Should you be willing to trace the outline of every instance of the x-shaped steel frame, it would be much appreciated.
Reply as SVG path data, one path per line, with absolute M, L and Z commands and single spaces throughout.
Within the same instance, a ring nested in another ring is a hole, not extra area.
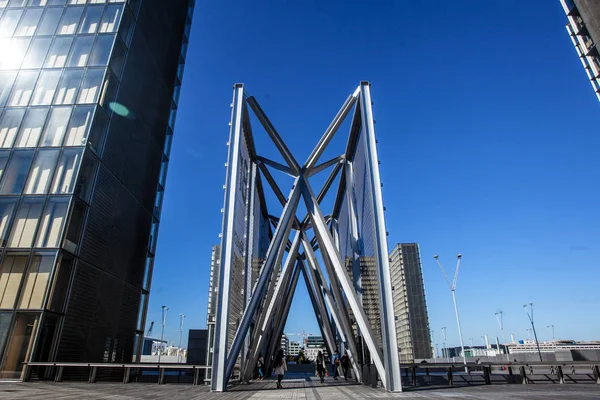
M 211 384 L 213 391 L 225 391 L 244 343 L 242 379 L 249 379 L 261 351 L 266 349 L 266 364 L 270 363 L 269 356 L 274 354 L 283 332 L 299 277 L 302 273 L 322 333 L 329 351 L 337 349 L 336 338 L 329 314 L 350 357 L 357 380 L 362 381 L 362 372 L 357 360 L 358 355 L 347 305 L 352 312 L 384 387 L 390 391 L 401 391 L 401 386 L 386 238 L 369 82 L 362 82 L 355 92 L 349 96 L 301 168 L 255 99 L 245 95 L 241 83 L 234 86 L 228 167 L 223 224 L 223 236 L 220 272 L 220 283 Z M 287 166 L 252 153 L 253 173 L 261 173 L 283 206 L 281 217 L 271 219 L 276 226 L 257 280 L 249 296 L 230 349 L 227 352 L 227 331 L 232 258 L 229 249 L 233 240 L 233 208 L 239 168 L 237 155 L 240 150 L 243 126 L 249 128 L 246 105 L 250 107 L 281 154 Z M 361 129 L 366 137 L 366 155 L 375 207 L 375 228 L 376 258 L 382 331 L 383 352 L 379 348 L 362 305 L 360 274 L 360 249 L 355 201 L 353 189 L 352 150 Z M 329 229 L 328 220 L 335 226 L 341 204 L 339 199 L 346 195 L 350 217 L 353 281 L 349 276 L 339 251 L 339 246 Z M 354 107 L 354 113 L 346 153 L 318 165 L 318 161 L 346 117 Z M 334 214 L 328 217 L 323 214 L 319 204 L 334 182 L 342 170 Z M 268 166 L 294 177 L 294 182 L 289 195 L 285 197 L 266 167 Z M 318 195 L 314 194 L 308 178 L 334 165 L 334 167 Z M 308 213 L 301 221 L 295 216 L 300 198 L 304 200 Z M 329 281 L 329 286 L 313 250 L 318 245 Z M 307 231 L 312 228 L 316 237 L 311 241 L 307 235 Z M 282 269 L 278 271 L 282 263 L 286 250 L 288 254 Z M 288 240 L 292 229 L 295 233 L 293 241 Z M 253 321 L 255 325 L 252 335 L 248 336 Z

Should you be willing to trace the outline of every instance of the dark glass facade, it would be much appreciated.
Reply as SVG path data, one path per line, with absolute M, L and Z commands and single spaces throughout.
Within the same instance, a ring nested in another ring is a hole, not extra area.
M 135 362 L 141 347 L 168 162 L 194 4 L 194 0 L 0 0 L 0 378 L 19 378 L 25 361 Z

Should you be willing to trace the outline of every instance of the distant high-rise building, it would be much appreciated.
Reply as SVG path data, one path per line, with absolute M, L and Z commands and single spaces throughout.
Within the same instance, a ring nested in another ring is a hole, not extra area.
M 131 362 L 139 359 L 144 338 L 145 320 L 168 165 L 195 0 L 137 0 L 0 0 L 0 378 L 19 378 L 27 361 L 98 362 Z
M 399 348 L 399 356 L 400 362 L 412 362 L 416 359 L 423 359 L 432 358 L 432 350 L 421 263 L 418 243 L 396 244 L 390 255 L 390 268 L 396 325 L 397 340 Z
M 299 342 L 291 341 L 289 343 L 289 355 L 295 357 L 299 355 L 301 347 Z
M 282 334 L 281 341 L 281 348 L 284 352 L 285 356 L 288 356 L 289 354 L 289 340 L 286 334 Z
M 574 46 L 595 92 L 600 101 L 600 55 L 598 47 L 600 42 L 600 2 L 597 0 L 560 0 L 568 19 L 566 27 Z

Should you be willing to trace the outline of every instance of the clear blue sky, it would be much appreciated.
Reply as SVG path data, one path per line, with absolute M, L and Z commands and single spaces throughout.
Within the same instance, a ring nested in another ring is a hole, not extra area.
M 458 345 L 451 295 L 432 257 L 436 252 L 449 270 L 454 268 L 456 253 L 464 253 L 457 292 L 466 344 L 471 336 L 478 345 L 483 334 L 500 335 L 493 312 L 503 309 L 506 333 L 525 339 L 528 322 L 521 305 L 533 301 L 539 340 L 550 339 L 549 323 L 556 325 L 556 337 L 581 340 L 600 339 L 598 304 L 600 233 L 598 103 L 564 27 L 566 19 L 558 0 L 365 1 L 197 1 L 164 204 L 148 319 L 159 325 L 161 304 L 171 307 L 165 338 L 177 340 L 179 312 L 187 314 L 186 328 L 205 328 L 211 245 L 219 243 L 232 84 L 243 81 L 249 93 L 255 95 L 289 146 L 303 161 L 345 99 L 363 79 L 372 81 L 390 249 L 397 242 L 420 243 L 430 322 L 437 342 L 441 342 L 441 326 L 448 326 L 448 344 Z M 285 331 L 319 333 L 302 281 Z

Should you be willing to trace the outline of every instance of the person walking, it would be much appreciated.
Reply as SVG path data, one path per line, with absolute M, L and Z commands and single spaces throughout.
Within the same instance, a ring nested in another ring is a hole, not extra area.
M 341 363 L 345 380 L 347 381 L 348 380 L 348 376 L 350 365 L 350 358 L 347 351 L 345 350 L 341 360 Z
M 335 350 L 333 355 L 332 356 L 332 360 L 333 376 L 334 380 L 335 380 L 339 379 L 337 377 L 339 376 L 338 369 L 340 365 L 340 361 L 339 356 L 337 350 Z
M 278 377 L 277 382 L 277 388 L 282 388 L 282 387 L 281 383 L 285 373 L 287 370 L 287 365 L 285 360 L 284 353 L 282 349 L 280 349 L 277 354 L 274 361 L 275 369 L 274 368 L 275 375 L 276 373 Z
M 316 359 L 316 363 L 317 373 L 320 379 L 321 383 L 324 383 L 324 379 L 326 368 L 325 358 L 322 353 L 323 352 L 319 351 Z
M 264 375 L 262 370 L 264 365 L 264 359 L 261 354 L 259 357 L 257 361 L 257 366 L 259 377 L 258 379 L 260 380 L 264 380 Z

